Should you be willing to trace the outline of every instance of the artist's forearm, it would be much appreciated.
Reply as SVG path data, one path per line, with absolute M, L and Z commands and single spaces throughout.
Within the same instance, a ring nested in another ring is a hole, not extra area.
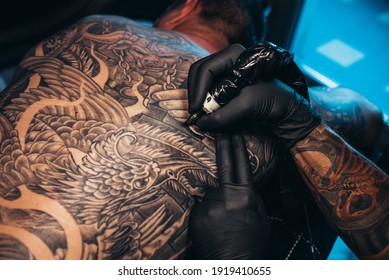
M 304 178 L 308 184 L 313 195 L 323 213 L 333 225 L 343 239 L 354 252 L 362 258 L 389 258 L 389 178 L 386 174 L 348 145 L 337 135 L 323 125 L 320 125 L 304 139 L 296 144 L 291 150 L 298 167 Z

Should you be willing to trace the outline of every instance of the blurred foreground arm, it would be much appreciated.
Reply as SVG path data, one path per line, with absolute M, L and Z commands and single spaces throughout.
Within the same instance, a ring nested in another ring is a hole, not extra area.
M 389 259 L 389 177 L 371 162 L 357 152 L 335 133 L 323 125 L 320 125 L 305 138 L 297 143 L 291 150 L 298 167 L 314 196 L 318 206 L 346 243 L 360 258 L 375 259 Z

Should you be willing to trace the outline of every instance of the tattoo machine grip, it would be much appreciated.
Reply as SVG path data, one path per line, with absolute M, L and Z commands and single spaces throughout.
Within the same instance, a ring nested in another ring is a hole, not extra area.
M 238 95 L 240 90 L 254 82 L 261 76 L 264 79 L 272 77 L 277 78 L 307 98 L 308 94 L 307 87 L 305 81 L 304 76 L 297 66 L 293 61 L 293 54 L 290 52 L 270 42 L 264 41 L 244 50 L 238 57 L 232 69 L 226 73 L 224 77 L 214 85 L 208 93 L 201 109 L 189 117 L 184 126 L 194 125 L 198 118 L 206 114 L 210 114 L 229 102 Z

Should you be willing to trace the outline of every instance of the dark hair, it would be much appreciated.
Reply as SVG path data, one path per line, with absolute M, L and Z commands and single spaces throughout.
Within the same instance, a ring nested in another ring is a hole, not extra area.
M 247 47 L 264 39 L 266 31 L 266 20 L 263 8 L 263 0 L 199 0 L 202 8 L 201 11 L 200 16 L 204 23 L 211 26 L 215 29 L 215 33 L 222 34 L 227 39 L 229 44 L 239 43 Z

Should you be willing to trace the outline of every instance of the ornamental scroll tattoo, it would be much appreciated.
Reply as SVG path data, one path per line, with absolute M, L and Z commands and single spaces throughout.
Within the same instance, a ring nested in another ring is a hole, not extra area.
M 13 83 L 1 94 L 0 107 L 0 259 L 168 259 L 183 258 L 190 243 L 187 236 L 188 212 L 202 196 L 206 187 L 217 187 L 213 141 L 208 136 L 201 140 L 193 137 L 181 124 L 187 117 L 186 77 L 190 64 L 206 54 L 181 37 L 164 31 L 148 28 L 123 18 L 94 16 L 88 18 L 40 43 L 21 63 Z M 268 174 L 274 165 L 276 143 L 257 137 L 247 137 L 255 178 L 259 181 Z

